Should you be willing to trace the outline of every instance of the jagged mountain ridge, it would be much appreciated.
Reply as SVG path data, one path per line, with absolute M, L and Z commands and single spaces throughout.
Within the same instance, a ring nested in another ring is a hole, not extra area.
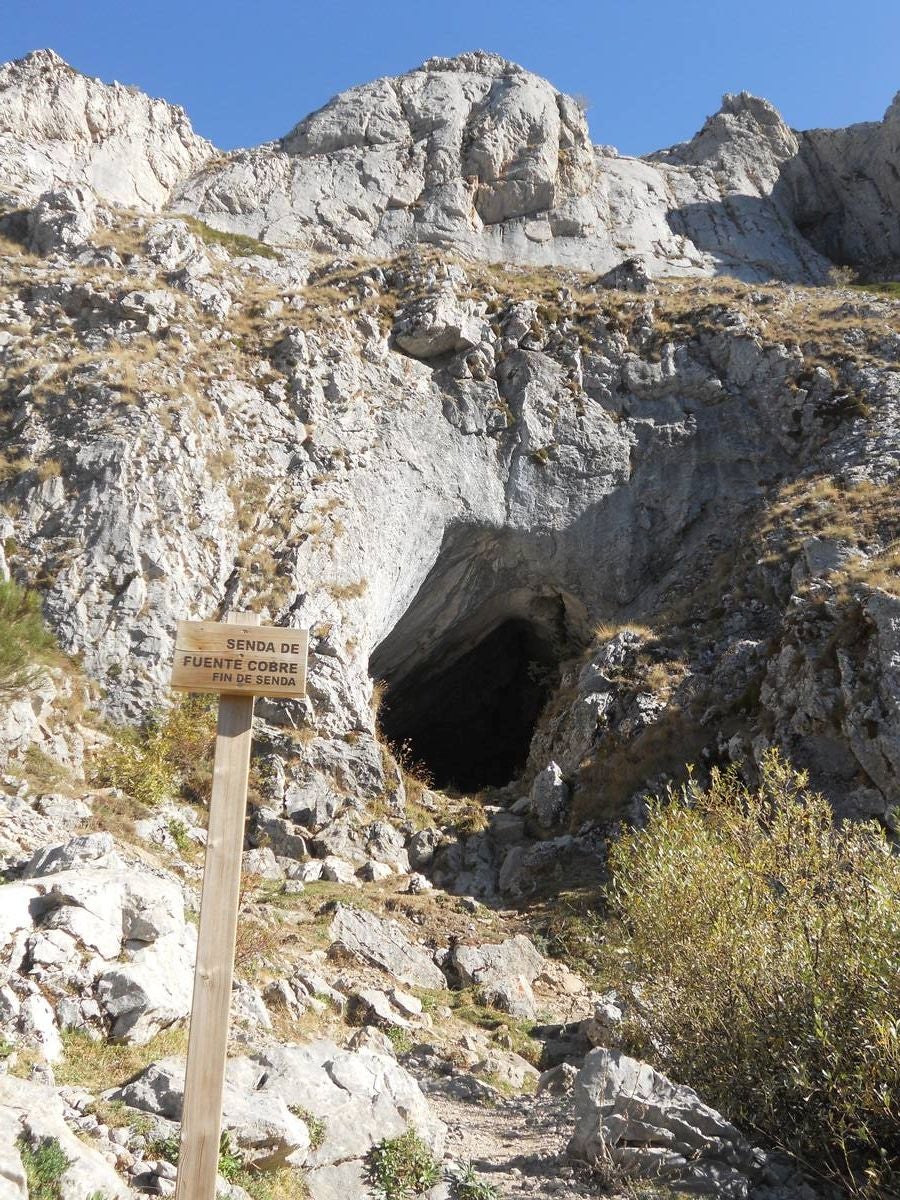
M 869 275 L 891 275 L 900 263 L 900 104 L 895 100 L 881 122 L 797 134 L 770 104 L 744 93 L 727 97 L 692 141 L 639 160 L 590 143 L 584 116 L 576 103 L 539 77 L 493 54 L 476 51 L 449 59 L 435 58 L 403 76 L 375 80 L 340 94 L 277 141 L 223 155 L 194 134 L 183 111 L 130 89 L 82 77 L 51 51 L 38 51 L 0 69 L 0 183 L 12 197 L 33 198 L 53 180 L 89 184 L 103 200 L 194 213 L 212 226 L 279 244 L 333 252 L 354 251 L 386 256 L 421 243 L 450 247 L 477 258 L 606 271 L 635 256 L 652 275 L 732 274 L 740 278 L 821 281 L 833 262 L 854 266 Z

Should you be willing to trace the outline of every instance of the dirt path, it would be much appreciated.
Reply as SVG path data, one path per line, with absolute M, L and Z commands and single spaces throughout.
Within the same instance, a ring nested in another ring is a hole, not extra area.
M 433 1110 L 448 1126 L 447 1153 L 460 1162 L 471 1162 L 481 1178 L 494 1186 L 502 1200 L 524 1196 L 539 1197 L 571 1197 L 575 1200 L 586 1200 L 607 1194 L 599 1183 L 580 1180 L 577 1172 L 566 1159 L 564 1152 L 572 1131 L 572 1098 L 522 1096 L 501 1101 L 495 1107 L 467 1102 L 434 1093 L 429 1095 L 429 1103 Z

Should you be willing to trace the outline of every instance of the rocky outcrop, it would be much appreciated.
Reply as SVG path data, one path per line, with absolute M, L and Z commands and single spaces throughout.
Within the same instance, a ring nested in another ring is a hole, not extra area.
M 450 962 L 462 985 L 474 987 L 482 1002 L 516 1017 L 535 1019 L 539 1012 L 531 985 L 546 966 L 545 961 L 527 937 L 519 935 L 498 944 L 484 944 L 477 946 L 458 944 L 451 951 Z
M 387 922 L 369 913 L 339 905 L 331 925 L 332 947 L 334 951 L 358 956 L 382 970 L 400 982 L 413 987 L 440 989 L 446 985 L 446 979 L 427 951 L 410 943 L 396 922 Z
M 336 1197 L 364 1194 L 368 1172 L 366 1159 L 370 1150 L 384 1139 L 395 1138 L 412 1128 L 439 1158 L 443 1150 L 445 1126 L 433 1116 L 415 1080 L 390 1057 L 367 1050 L 344 1050 L 329 1041 L 314 1041 L 304 1045 L 275 1046 L 254 1057 L 229 1059 L 224 1099 L 223 1124 L 250 1160 L 263 1170 L 282 1164 L 305 1167 L 304 1176 L 311 1200 L 332 1200 Z M 173 1119 L 180 1118 L 183 1090 L 183 1064 L 175 1059 L 157 1062 L 115 1094 L 115 1098 L 136 1109 Z M 317 1122 L 316 1145 L 311 1148 L 307 1122 Z M 293 1115 L 292 1108 L 303 1112 L 306 1119 Z
M 61 1054 L 60 1029 L 75 1029 L 95 1035 L 101 1031 L 120 1041 L 145 1043 L 161 1030 L 186 1017 L 190 1009 L 196 930 L 186 922 L 182 890 L 174 880 L 124 866 L 108 833 L 79 837 L 60 845 L 39 849 L 25 867 L 23 881 L 0 885 L 0 943 L 2 979 L 2 1020 L 6 1028 L 39 1048 L 44 1058 L 54 1060 Z M 55 999 L 55 1011 L 46 997 Z
M 22 1158 L 23 1147 L 33 1154 L 51 1143 L 66 1162 L 53 1182 L 59 1196 L 70 1197 L 104 1196 L 111 1200 L 127 1200 L 134 1195 L 99 1151 L 76 1136 L 67 1123 L 64 1104 L 53 1088 L 5 1075 L 0 1077 L 0 1182 L 3 1186 L 3 1195 L 11 1200 L 27 1200 L 29 1193 Z
M 630 278 L 722 272 L 748 279 L 823 280 L 832 259 L 871 271 L 897 269 L 896 103 L 882 122 L 803 134 L 789 129 L 771 104 L 747 94 L 729 95 L 692 141 L 642 160 L 621 157 L 610 147 L 592 145 L 580 105 L 537 76 L 496 55 L 479 51 L 429 61 L 405 75 L 373 81 L 340 94 L 278 141 L 221 156 L 193 133 L 183 111 L 118 84 L 107 85 L 81 75 L 48 50 L 4 66 L 0 78 L 0 134 L 4 156 L 2 180 L 10 196 L 31 199 L 63 183 L 91 187 L 102 200 L 157 210 L 168 201 L 220 229 L 306 249 L 391 255 L 424 242 L 487 260 L 565 266 L 615 275 L 622 267 Z
M 610 1162 L 630 1174 L 666 1180 L 691 1191 L 734 1200 L 744 1200 L 748 1193 L 749 1177 L 759 1172 L 751 1148 L 736 1128 L 706 1104 L 688 1087 L 677 1085 L 645 1063 L 602 1048 L 591 1051 L 574 1083 L 575 1127 L 569 1150 L 571 1157 L 592 1162 Z
M 120 84 L 108 85 L 77 72 L 51 50 L 38 50 L 19 60 L 0 66 L 0 183 L 8 200 L 26 202 L 65 183 L 89 188 L 107 202 L 156 210 L 165 204 L 175 183 L 197 169 L 213 152 L 213 147 L 194 133 L 183 110 Z
M 544 80 L 495 55 L 476 52 L 449 59 L 430 59 L 419 69 L 394 79 L 381 79 L 341 94 L 275 144 L 229 155 L 184 183 L 175 202 L 220 227 L 283 243 L 338 250 L 356 248 L 387 255 L 422 241 L 480 257 L 606 271 L 631 258 L 657 275 L 725 271 L 743 277 L 822 278 L 828 263 L 802 238 L 789 211 L 772 198 L 781 165 L 797 142 L 766 102 L 752 101 L 784 136 L 741 137 L 743 130 L 727 120 L 729 97 L 720 121 L 704 129 L 697 154 L 644 161 L 619 157 L 613 149 L 590 145 L 585 119 L 576 102 L 556 91 Z M 712 152 L 737 169 L 717 171 L 691 161 Z

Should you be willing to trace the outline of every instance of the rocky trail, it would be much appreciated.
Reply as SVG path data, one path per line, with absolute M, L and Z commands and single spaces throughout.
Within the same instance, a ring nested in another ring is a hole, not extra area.
M 571 1131 L 571 1104 L 564 1100 L 541 1097 L 505 1099 L 487 1108 L 455 1101 L 446 1096 L 430 1093 L 430 1104 L 448 1128 L 447 1149 L 454 1159 L 463 1164 L 471 1163 L 478 1175 L 494 1186 L 501 1197 L 530 1196 L 534 1197 L 571 1196 L 581 1200 L 612 1192 L 601 1191 L 598 1181 L 580 1183 L 577 1170 L 564 1155 Z

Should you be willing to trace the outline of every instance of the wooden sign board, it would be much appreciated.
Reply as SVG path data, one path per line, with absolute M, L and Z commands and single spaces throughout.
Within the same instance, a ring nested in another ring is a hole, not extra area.
M 248 777 L 251 753 L 254 696 L 259 695 L 298 698 L 305 696 L 308 634 L 305 630 L 258 626 L 255 613 L 230 614 L 224 623 L 179 621 L 171 684 L 177 690 L 223 693 L 220 700 L 202 894 L 175 1200 L 215 1200 L 223 1094 L 239 898 Z
M 233 695 L 301 698 L 305 697 L 308 642 L 307 630 L 234 623 L 178 621 L 171 685 L 174 689 L 191 692 L 211 692 Z

